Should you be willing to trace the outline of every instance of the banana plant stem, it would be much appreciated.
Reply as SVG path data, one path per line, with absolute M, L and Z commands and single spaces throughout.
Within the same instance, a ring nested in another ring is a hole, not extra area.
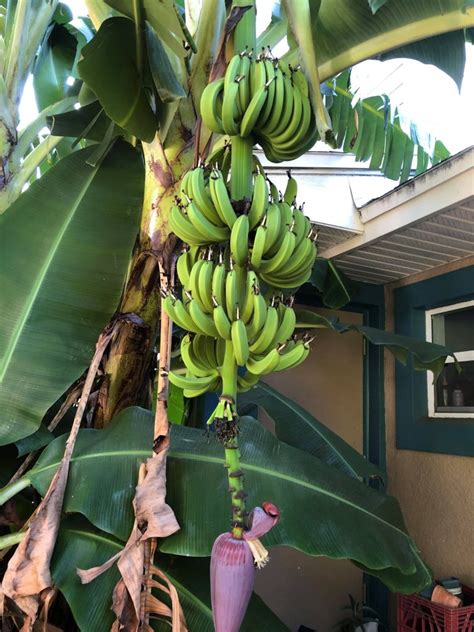
M 12 483 L 8 484 L 0 490 L 0 506 L 4 504 L 11 498 L 17 494 L 24 489 L 30 486 L 31 482 L 29 478 L 25 476 L 16 480 Z
M 243 476 L 240 461 L 240 452 L 238 446 L 238 441 L 236 436 L 230 436 L 224 442 L 225 456 L 227 473 L 232 506 L 232 533 L 235 539 L 242 539 L 245 514 L 245 500 Z M 225 347 L 225 353 L 222 371 L 223 389 L 223 398 L 229 402 L 233 402 L 232 407 L 235 412 L 235 404 L 237 393 L 237 366 L 234 355 L 232 341 L 227 341 Z M 229 424 L 234 423 L 229 421 Z
M 250 200 L 252 196 L 252 177 L 253 155 L 253 141 L 252 137 L 244 138 L 234 135 L 231 139 L 231 196 L 233 200 L 241 200 L 245 199 Z
M 241 468 L 240 459 L 241 455 L 239 450 L 237 436 L 237 416 L 227 423 L 235 425 L 227 434 L 224 444 L 227 473 L 232 507 L 232 534 L 235 539 L 242 539 L 244 530 L 245 510 L 245 499 L 243 473 Z M 252 194 L 253 137 L 243 138 L 234 135 L 231 139 L 231 197 L 235 200 L 251 200 Z M 255 50 L 256 42 L 256 17 L 254 0 L 236 0 L 233 5 L 252 6 L 244 14 L 235 29 L 233 42 L 234 46 L 234 53 Z M 232 414 L 236 416 L 237 382 L 237 366 L 231 341 L 226 341 L 222 374 L 223 386 L 223 397 L 230 401 Z

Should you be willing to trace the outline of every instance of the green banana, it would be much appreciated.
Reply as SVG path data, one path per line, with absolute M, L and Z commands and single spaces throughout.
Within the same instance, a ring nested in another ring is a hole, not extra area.
M 225 300 L 225 287 L 227 271 L 223 262 L 219 261 L 217 265 L 215 265 L 212 280 L 212 295 L 216 300 L 219 304 L 223 304 Z
M 230 249 L 232 258 L 237 265 L 242 266 L 246 264 L 248 259 L 248 248 L 249 226 L 249 219 L 247 215 L 240 215 L 232 227 L 230 238 Z
M 263 60 L 265 71 L 266 84 L 268 87 L 268 91 L 266 101 L 258 119 L 257 129 L 264 128 L 273 108 L 276 88 L 276 72 L 274 60 L 267 58 Z
M 191 258 L 189 248 L 181 252 L 177 259 L 176 265 L 176 269 L 178 277 L 182 285 L 187 287 L 191 270 L 191 266 L 190 264 Z
M 267 274 L 281 269 L 284 273 L 284 266 L 289 260 L 294 250 L 295 242 L 295 236 L 292 230 L 287 230 L 282 243 L 276 255 L 275 255 L 270 259 L 261 261 L 260 271 Z
M 246 327 L 243 321 L 239 318 L 233 321 L 231 327 L 231 337 L 235 359 L 239 366 L 244 366 L 249 358 L 249 347 Z
M 227 66 L 224 78 L 224 91 L 227 91 L 231 85 L 235 80 L 241 73 L 242 54 L 235 54 L 230 60 Z
M 195 229 L 189 220 L 178 206 L 173 206 L 170 215 L 170 228 L 181 240 L 193 246 L 199 246 L 207 244 L 208 240 L 195 230 Z
M 247 327 L 248 341 L 253 342 L 255 338 L 260 332 L 266 320 L 267 308 L 266 302 L 263 296 L 260 292 L 253 293 L 253 309 L 252 318 Z
M 267 352 L 272 345 L 279 326 L 279 317 L 277 308 L 270 304 L 267 309 L 266 319 L 261 331 L 249 348 L 251 353 L 256 354 L 261 354 Z
M 224 93 L 222 111 L 222 122 L 225 133 L 231 136 L 239 134 L 239 122 L 240 117 L 238 103 L 238 98 L 240 78 L 238 77 L 224 89 Z
M 285 190 L 283 200 L 290 205 L 294 203 L 297 197 L 298 187 L 296 179 L 292 177 L 290 168 L 287 172 L 288 178 L 287 184 Z
M 251 62 L 247 53 L 240 53 L 241 60 L 239 70 L 239 74 L 242 78 L 239 83 L 238 98 L 240 109 L 241 112 L 245 112 L 250 102 L 251 97 L 250 88 L 250 72 Z
M 248 323 L 252 315 L 254 306 L 253 298 L 253 294 L 260 291 L 259 290 L 258 280 L 257 276 L 253 270 L 248 270 L 246 276 L 245 285 L 245 289 L 242 302 L 240 313 L 241 319 L 246 323 Z
M 215 169 L 210 179 L 210 189 L 211 197 L 220 218 L 231 230 L 237 218 L 237 216 L 233 208 L 226 185 L 221 172 Z
M 214 262 L 208 258 L 204 260 L 203 264 L 200 269 L 197 279 L 198 287 L 198 294 L 203 307 L 207 313 L 213 313 L 212 290 L 212 282 L 214 270 Z
M 275 89 L 272 106 L 269 116 L 266 118 L 265 125 L 262 129 L 262 132 L 266 135 L 270 136 L 273 132 L 279 123 L 281 118 L 284 105 L 285 93 L 285 78 L 280 68 L 276 68 L 274 86 Z
M 288 307 L 281 302 L 278 308 L 280 319 L 278 328 L 273 340 L 273 344 L 280 345 L 287 342 L 293 334 L 296 326 L 296 314 L 292 307 Z
M 292 90 L 293 106 L 291 117 L 286 127 L 279 133 L 275 133 L 271 138 L 272 144 L 276 145 L 284 143 L 290 139 L 294 139 L 295 136 L 300 128 L 303 111 L 303 100 L 301 94 L 298 90 Z
M 294 227 L 293 229 L 296 237 L 295 248 L 297 248 L 305 237 L 308 235 L 310 223 L 303 213 L 301 208 L 294 208 L 293 213 Z
M 258 383 L 260 377 L 247 371 L 242 375 L 238 375 L 237 380 L 237 386 L 239 392 L 245 392 L 249 390 Z
M 274 371 L 280 361 L 280 355 L 277 349 L 275 348 L 262 356 L 255 356 L 257 357 L 250 356 L 245 366 L 250 373 L 259 376 L 266 375 Z
M 201 308 L 205 310 L 206 306 L 204 299 L 205 298 L 201 298 L 199 283 L 199 279 L 201 272 L 202 268 L 206 265 L 205 259 L 201 258 L 196 261 L 192 267 L 190 272 L 188 284 L 185 286 L 185 290 L 189 291 L 194 299 L 198 302 Z
M 213 310 L 213 318 L 216 329 L 220 338 L 227 340 L 231 340 L 231 323 L 224 308 L 221 304 L 217 304 Z
M 189 372 L 198 377 L 207 377 L 210 375 L 218 376 L 218 372 L 215 368 L 211 369 L 203 363 L 201 359 L 195 355 L 191 336 L 188 334 L 182 338 L 180 347 L 181 357 Z
M 270 127 L 265 132 L 265 136 L 269 138 L 272 142 L 274 137 L 279 135 L 287 129 L 293 113 L 294 101 L 294 90 L 291 81 L 286 73 L 283 73 L 284 91 L 283 105 L 281 106 L 279 119 L 277 124 L 270 132 Z
M 309 354 L 309 345 L 299 340 L 294 347 L 285 353 L 281 354 L 278 364 L 274 370 L 277 371 L 283 371 L 297 366 L 306 360 Z
M 174 371 L 169 371 L 169 378 L 170 382 L 179 388 L 187 390 L 191 392 L 195 392 L 210 385 L 214 381 L 215 377 L 213 374 L 207 377 L 196 377 L 185 376 L 178 373 Z
M 268 88 L 267 84 L 265 84 L 259 88 L 253 95 L 249 105 L 243 116 L 240 127 L 240 136 L 244 138 L 249 136 L 252 132 L 257 123 L 258 119 L 267 99 L 268 93 Z
M 221 115 L 219 111 L 221 107 L 222 96 L 224 92 L 224 78 L 221 78 L 214 81 L 206 86 L 202 94 L 200 104 L 200 112 L 204 124 L 210 131 L 221 134 L 224 132 Z
M 260 275 L 263 281 L 272 287 L 276 288 L 291 289 L 298 288 L 306 283 L 310 279 L 312 271 L 312 265 L 300 271 L 296 272 L 291 276 L 278 276 L 275 274 L 266 274 L 261 271 Z
M 298 271 L 313 263 L 316 255 L 316 249 L 314 243 L 308 238 L 304 238 L 302 242 L 296 247 L 291 257 L 291 260 L 282 272 L 281 276 L 291 276 Z
M 266 224 L 261 224 L 257 229 L 255 234 L 254 241 L 251 252 L 250 263 L 254 270 L 258 270 L 260 266 L 263 256 L 265 249 L 267 230 Z
M 192 298 L 188 304 L 189 314 L 194 322 L 195 326 L 200 329 L 200 333 L 213 338 L 219 337 L 212 317 L 205 313 L 199 304 L 198 301 Z
M 266 215 L 266 227 L 267 229 L 265 242 L 264 255 L 271 249 L 278 237 L 280 231 L 281 225 L 281 216 L 280 209 L 277 203 L 273 202 L 269 204 Z
M 183 394 L 186 398 L 190 398 L 197 397 L 209 392 L 219 391 L 221 387 L 221 380 L 218 378 L 213 378 L 215 379 L 208 384 L 204 385 L 199 389 L 186 389 L 188 388 L 183 389 Z
M 248 214 L 249 226 L 250 230 L 254 229 L 256 225 L 260 222 L 268 207 L 269 188 L 264 173 L 259 172 L 254 179 L 254 186 L 252 200 Z
M 194 202 L 190 202 L 187 206 L 186 209 L 189 219 L 195 230 L 206 239 L 206 243 L 217 243 L 226 241 L 229 236 L 229 229 L 226 225 L 225 227 L 217 226 L 208 220 L 198 209 Z
M 191 171 L 191 175 L 190 179 L 191 189 L 189 197 L 191 198 L 198 208 L 208 220 L 217 226 L 224 226 L 224 224 L 220 218 L 216 210 L 209 193 L 206 184 L 203 167 L 198 167 Z
M 240 302 L 240 292 L 238 274 L 235 269 L 231 269 L 226 275 L 225 304 L 227 313 L 229 320 L 234 321 Z

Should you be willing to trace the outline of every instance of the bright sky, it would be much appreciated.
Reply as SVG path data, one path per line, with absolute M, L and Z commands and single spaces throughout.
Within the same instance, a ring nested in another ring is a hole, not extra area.
M 412 60 L 368 61 L 361 63 L 354 68 L 352 74 L 353 89 L 358 89 L 358 94 L 362 97 L 386 93 L 394 104 L 399 106 L 402 118 L 416 123 L 421 134 L 426 138 L 431 135 L 442 140 L 451 152 L 455 153 L 474 143 L 474 118 L 472 113 L 474 104 L 474 46 L 467 44 L 467 62 L 460 94 L 453 80 L 433 66 L 428 66 Z M 22 126 L 32 119 L 36 113 L 31 85 L 27 87 L 20 109 Z M 257 24 L 258 31 L 262 31 L 268 23 L 270 19 L 273 2 L 257 0 L 258 11 Z M 86 14 L 86 8 L 83 0 L 65 0 L 76 16 Z M 276 54 L 281 54 L 281 50 L 276 50 Z

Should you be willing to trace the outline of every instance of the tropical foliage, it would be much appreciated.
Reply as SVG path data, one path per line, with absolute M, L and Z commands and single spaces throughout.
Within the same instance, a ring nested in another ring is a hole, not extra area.
M 142 623 L 167 630 L 169 620 L 180 630 L 212 631 L 207 559 L 216 536 L 228 529 L 227 492 L 222 445 L 202 433 L 206 421 L 181 390 L 168 385 L 169 358 L 179 372 L 182 329 L 171 327 L 161 308 L 166 288 L 175 285 L 174 268 L 180 243 L 170 226 L 170 217 L 185 174 L 205 162 L 230 170 L 228 138 L 205 127 L 200 114 L 200 99 L 208 84 L 224 75 L 227 63 L 238 46 L 239 28 L 255 25 L 252 1 L 87 0 L 88 16 L 73 21 L 69 8 L 55 0 L 0 0 L 0 247 L 2 251 L 0 333 L 1 552 L 6 620 L 29 627 L 37 617 L 61 624 L 68 618 L 52 587 L 62 592 L 79 630 L 109 629 L 131 613 L 144 584 L 154 587 L 136 608 L 130 631 Z M 249 508 L 271 498 L 283 518 L 264 539 L 266 545 L 286 544 L 312 555 L 349 559 L 396 591 L 412 592 L 426 585 L 431 577 L 406 529 L 396 500 L 370 486 L 370 480 L 386 476 L 306 411 L 261 381 L 239 397 L 241 466 L 245 472 Z M 257 51 L 287 38 L 289 49 L 280 63 L 299 70 L 311 100 L 315 135 L 382 170 L 388 177 L 404 179 L 447 157 L 441 142 L 430 152 L 403 131 L 386 98 L 374 97 L 355 103 L 350 87 L 350 66 L 365 59 L 401 54 L 438 65 L 459 83 L 464 64 L 464 31 L 474 26 L 473 10 L 461 0 L 310 0 L 289 0 L 275 7 L 270 25 L 256 40 Z M 355 329 L 372 344 L 382 345 L 417 368 L 439 370 L 450 350 L 358 325 Z M 351 286 L 332 263 L 318 258 L 311 273 L 312 290 L 327 306 L 340 307 L 350 301 Z M 242 630 L 287 629 L 256 595 L 251 600 Z M 351 326 L 304 311 L 297 313 L 296 330 L 309 333 L 322 327 L 343 335 Z M 19 103 L 31 75 L 39 115 L 25 127 L 19 128 Z M 268 432 L 258 420 L 260 406 L 275 420 L 275 435 Z M 90 583 L 82 584 L 76 569 L 89 569 Z M 169 418 L 176 423 L 168 433 L 166 409 L 169 392 Z M 106 561 L 119 554 L 118 567 Z M 126 564 L 140 571 L 127 574 Z M 158 353 L 163 371 L 156 371 Z

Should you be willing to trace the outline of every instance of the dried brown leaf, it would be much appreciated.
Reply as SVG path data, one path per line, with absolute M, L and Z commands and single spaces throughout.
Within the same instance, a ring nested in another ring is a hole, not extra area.
M 162 451 L 146 461 L 146 473 L 144 481 L 137 486 L 134 502 L 135 514 L 138 525 L 143 533 L 142 540 L 157 537 L 164 538 L 178 531 L 180 527 L 172 510 L 165 502 L 166 492 L 166 459 L 168 451 L 167 445 Z
M 71 458 L 85 408 L 101 359 L 114 331 L 113 327 L 101 335 L 97 344 L 95 353 L 88 371 L 84 386 L 61 463 L 52 480 L 46 494 L 37 509 L 36 514 L 31 522 L 26 535 L 17 548 L 9 563 L 2 582 L 2 589 L 5 595 L 13 600 L 20 609 L 27 615 L 22 631 L 30 631 L 37 617 L 38 608 L 50 595 L 52 580 L 50 572 L 50 561 L 55 547 Z

